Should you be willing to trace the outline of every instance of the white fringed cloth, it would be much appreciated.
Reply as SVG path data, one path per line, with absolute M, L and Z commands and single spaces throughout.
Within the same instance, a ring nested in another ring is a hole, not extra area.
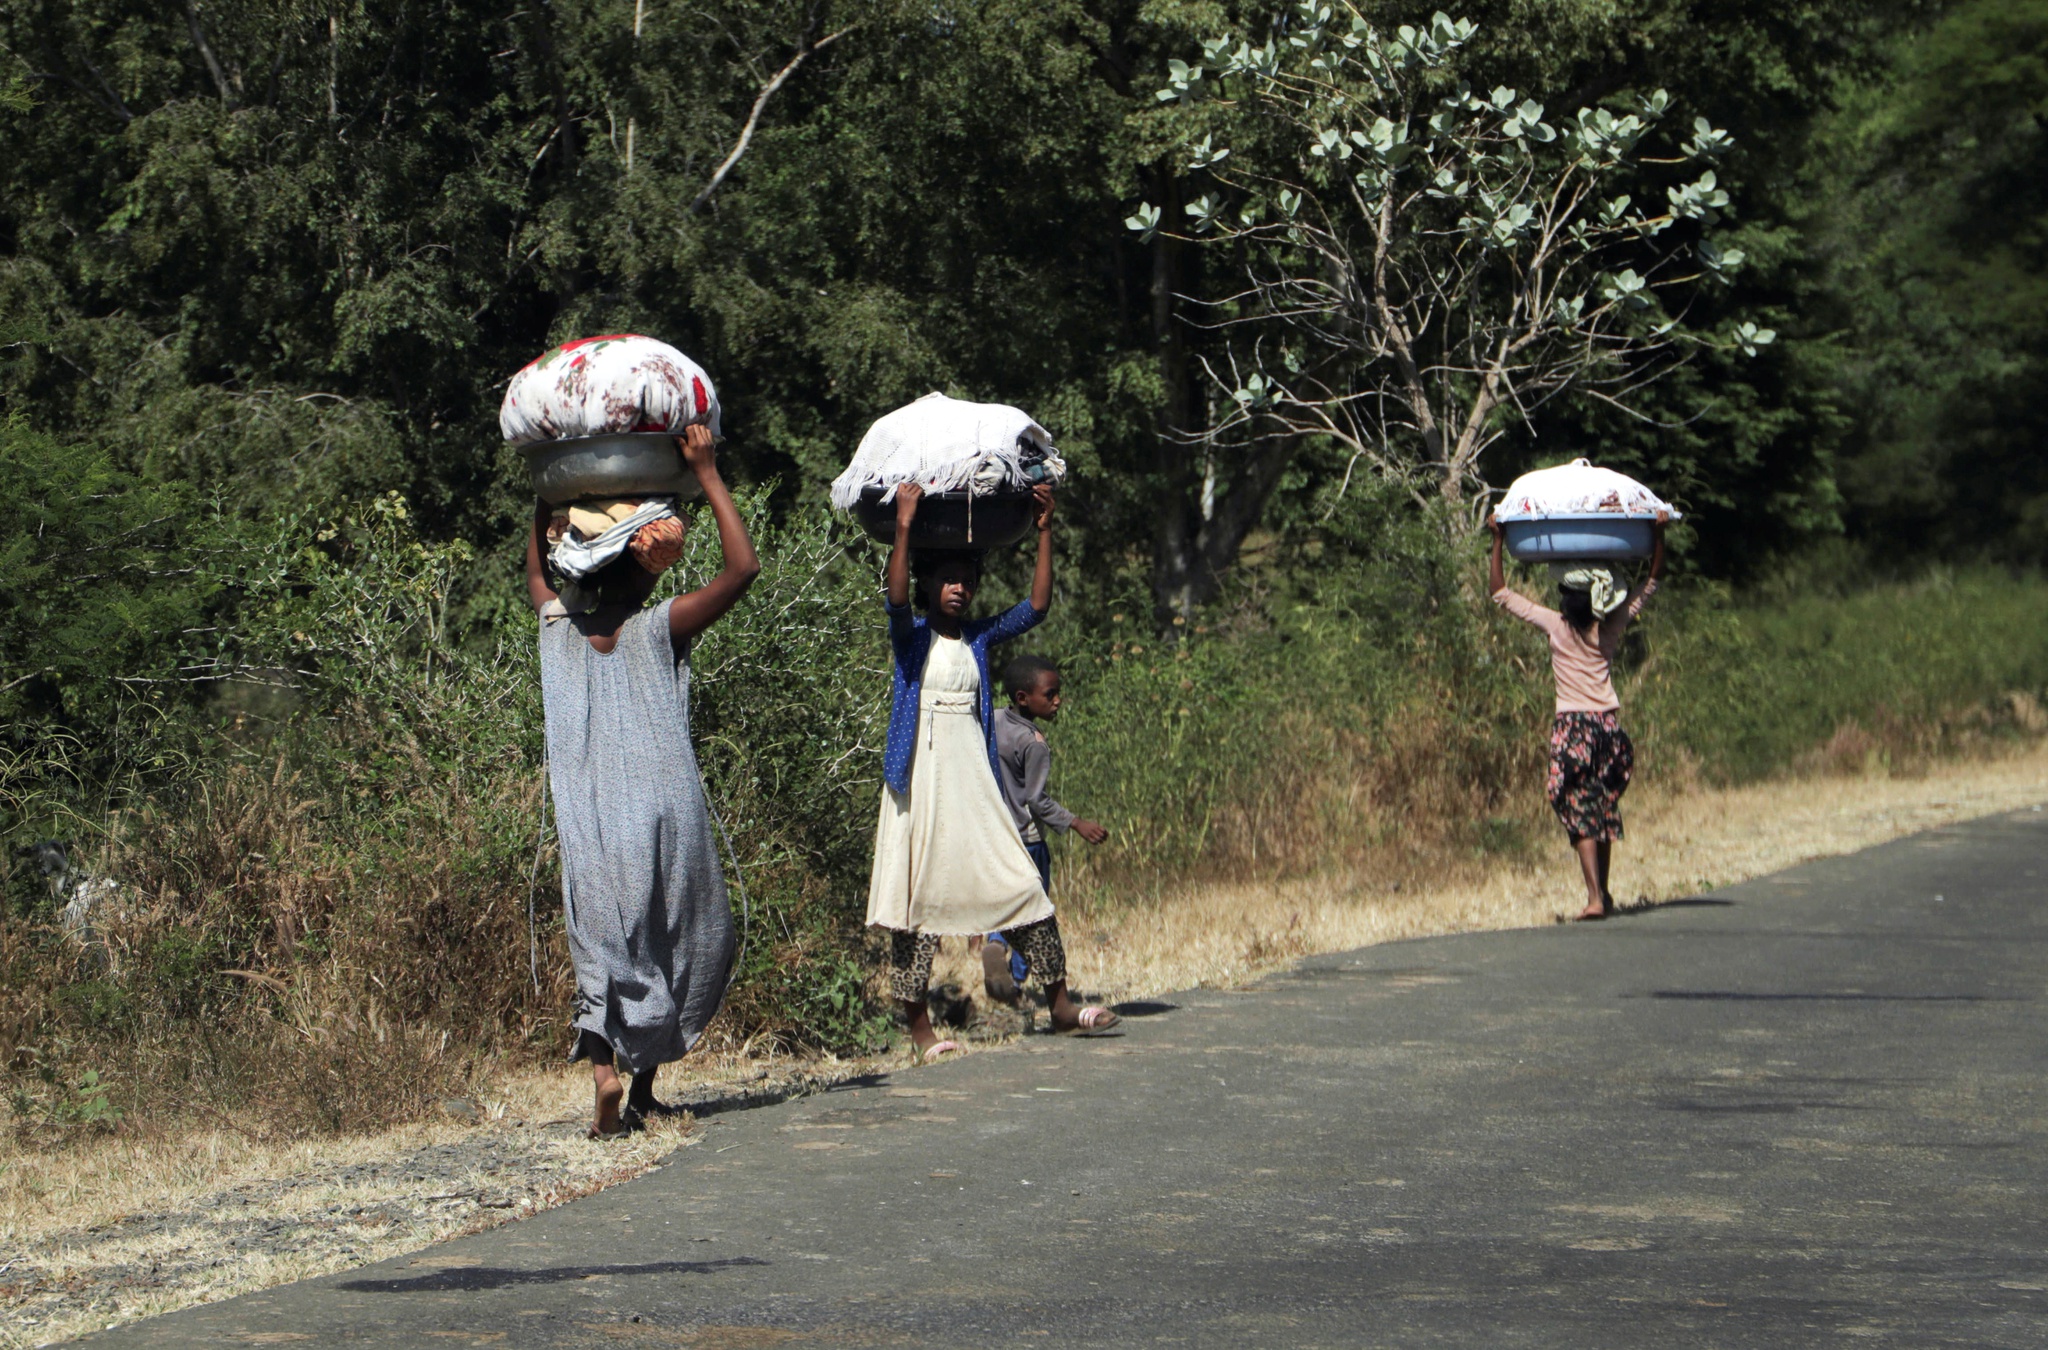
M 1030 486 L 1027 460 L 1043 455 L 1044 481 L 1056 484 L 1064 479 L 1067 467 L 1054 449 L 1048 432 L 1020 409 L 1006 405 L 965 402 L 934 392 L 877 420 L 863 438 L 849 466 L 833 482 L 830 495 L 836 508 L 849 511 L 868 487 L 883 487 L 883 502 L 893 501 L 897 485 L 914 480 L 933 492 L 967 490 L 979 497 Z

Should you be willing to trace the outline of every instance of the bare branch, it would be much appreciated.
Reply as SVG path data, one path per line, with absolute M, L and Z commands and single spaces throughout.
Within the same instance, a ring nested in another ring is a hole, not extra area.
M 695 213 L 707 203 L 745 153 L 765 108 L 772 97 L 809 56 L 854 30 L 857 24 L 841 29 L 815 42 L 800 43 L 796 53 L 761 89 L 731 151 L 714 171 L 706 185 L 685 210 L 684 215 Z
M 184 0 L 190 35 L 210 74 L 224 104 L 231 109 L 238 105 L 240 94 L 240 80 L 238 72 L 231 80 L 211 46 L 201 21 L 196 0 Z

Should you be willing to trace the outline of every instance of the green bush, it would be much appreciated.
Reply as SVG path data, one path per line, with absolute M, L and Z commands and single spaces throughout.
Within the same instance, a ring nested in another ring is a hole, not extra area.
M 1116 842 L 1087 857 L 1084 877 L 1105 893 L 1151 890 L 1180 875 L 1289 872 L 1337 862 L 1401 834 L 1423 845 L 1497 851 L 1517 830 L 1502 824 L 1501 810 L 1541 767 L 1532 731 L 1535 666 L 1475 596 L 1467 552 L 1441 525 L 1383 486 L 1363 485 L 1325 507 L 1307 544 L 1274 539 L 1263 564 L 1211 618 L 1159 640 L 1129 609 L 1113 613 L 1107 631 L 1050 644 L 1067 673 L 1067 708 L 1053 733 L 1057 790 L 1073 809 L 1103 818 Z
M 454 632 L 451 599 L 472 559 L 465 545 L 430 545 L 414 536 L 403 501 L 388 495 L 342 525 L 296 526 L 301 543 L 267 551 L 282 564 L 246 570 L 239 580 L 245 608 L 264 615 L 261 630 L 249 632 L 245 664 L 288 667 L 314 721 L 342 715 L 357 727 L 356 738 L 302 737 L 295 741 L 296 768 L 358 802 L 351 830 L 365 836 L 343 863 L 401 890 L 420 838 L 462 840 L 447 863 L 479 886 L 524 872 L 515 899 L 537 894 L 536 921 L 553 948 L 559 945 L 559 873 L 542 837 L 544 753 L 533 616 L 515 582 L 467 608 L 468 633 Z M 865 877 L 865 834 L 880 776 L 860 748 L 879 743 L 888 675 L 871 590 L 826 522 L 773 523 L 765 491 L 744 493 L 741 504 L 764 561 L 750 597 L 698 640 L 691 654 L 692 727 L 722 841 L 736 867 L 733 891 L 747 945 L 723 1033 L 738 1041 L 768 1037 L 793 1046 L 849 1051 L 873 1043 L 877 1028 L 862 1006 L 835 1006 L 832 993 L 860 983 L 857 886 Z M 716 535 L 707 516 L 687 533 L 684 560 L 666 578 L 660 599 L 704 583 L 720 564 Z M 448 782 L 496 784 L 462 831 L 436 816 Z M 490 1002 L 516 1008 L 529 973 L 512 964 Z M 452 912 L 429 932 L 470 921 Z
M 1105 641 L 1066 641 L 1067 707 L 1054 731 L 1056 791 L 1071 808 L 1109 824 L 1115 841 L 1099 851 L 1065 845 L 1071 876 L 1101 899 L 1149 893 L 1180 877 L 1282 874 L 1370 856 L 1392 841 L 1408 856 L 1519 854 L 1549 829 L 1541 792 L 1553 695 L 1547 647 L 1533 630 L 1495 611 L 1482 595 L 1483 557 L 1369 491 L 1324 525 L 1314 556 L 1275 556 L 1270 575 L 1288 580 L 1170 643 L 1115 615 Z M 1798 767 L 1905 767 L 1990 732 L 2040 731 L 2048 679 L 2048 582 L 2001 572 L 1939 570 L 1914 583 L 1865 583 L 1824 593 L 1806 576 L 1791 593 L 1738 597 L 1706 582 L 1668 585 L 1631 630 L 1615 676 L 1645 778 L 1696 771 L 1717 784 L 1749 780 Z M 1548 584 L 1533 569 L 1511 580 L 1538 594 Z
M 16 859 L 6 883 L 14 909 L 0 931 L 0 1059 L 56 1065 L 35 1097 L 43 1121 L 57 1083 L 79 1063 L 113 1064 L 121 1092 L 232 1097 L 260 1081 L 282 1085 L 262 1101 L 323 1129 L 373 1123 L 377 1112 L 407 1111 L 503 1054 L 560 1054 L 572 995 L 548 813 L 534 622 L 508 556 L 495 589 L 465 606 L 454 599 L 479 566 L 471 548 L 419 539 L 404 501 L 388 494 L 335 521 L 288 517 L 232 534 L 208 559 L 240 622 L 202 637 L 207 670 L 231 672 L 225 699 L 182 716 L 206 754 L 131 784 L 103 814 L 53 808 L 93 779 L 68 760 L 61 736 L 0 762 L 0 823 L 12 845 L 65 825 L 75 859 L 119 877 L 123 894 L 85 939 L 60 932 L 42 880 Z M 775 526 L 759 492 L 743 500 L 766 561 L 749 599 L 699 641 L 693 654 L 693 728 L 730 865 L 746 949 L 716 1040 L 840 1051 L 872 1047 L 888 1028 L 869 998 L 860 918 L 879 766 L 872 762 L 887 707 L 886 649 L 872 580 L 824 521 Z M 707 520 L 670 583 L 696 585 L 718 561 Z
M 2048 684 L 2048 584 L 2036 575 L 1941 569 L 1916 582 L 1876 586 L 1846 595 L 1797 595 L 1739 602 L 1722 589 L 1700 587 L 1674 602 L 1647 633 L 1647 657 L 1628 690 L 1628 700 L 1655 743 L 1689 751 L 1714 781 L 1739 782 L 1782 770 L 1850 726 L 1859 726 L 1895 750 L 1914 740 L 1936 747 L 1957 717 L 2017 693 L 2037 697 Z

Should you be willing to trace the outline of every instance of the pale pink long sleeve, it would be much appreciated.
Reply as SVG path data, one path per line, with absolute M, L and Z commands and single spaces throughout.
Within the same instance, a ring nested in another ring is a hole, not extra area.
M 1596 641 L 1591 641 L 1568 625 L 1559 612 L 1543 606 L 1504 586 L 1491 598 L 1507 612 L 1543 630 L 1549 640 L 1556 691 L 1555 706 L 1556 712 L 1601 712 L 1618 710 L 1620 705 L 1611 680 L 1611 664 L 1629 622 L 1637 617 L 1657 586 L 1653 580 L 1638 588 L 1627 603 L 1600 623 Z

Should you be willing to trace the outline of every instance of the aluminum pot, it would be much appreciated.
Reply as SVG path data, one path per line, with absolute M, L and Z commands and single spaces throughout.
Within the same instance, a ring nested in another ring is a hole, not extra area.
M 985 551 L 1012 546 L 1032 530 L 1036 503 L 1028 488 L 977 497 L 964 490 L 924 494 L 910 532 L 912 547 Z M 882 503 L 883 487 L 871 486 L 863 490 L 852 514 L 870 537 L 889 545 L 895 540 L 895 503 Z
M 671 495 L 687 498 L 701 497 L 702 488 L 695 475 L 684 462 L 672 433 L 632 433 L 596 436 L 537 443 L 523 447 L 536 495 L 555 507 L 590 498 Z
M 1653 549 L 1653 522 L 1647 519 L 1612 516 L 1590 516 L 1502 522 L 1506 550 L 1519 562 L 1542 563 L 1584 560 L 1617 561 L 1647 558 Z

